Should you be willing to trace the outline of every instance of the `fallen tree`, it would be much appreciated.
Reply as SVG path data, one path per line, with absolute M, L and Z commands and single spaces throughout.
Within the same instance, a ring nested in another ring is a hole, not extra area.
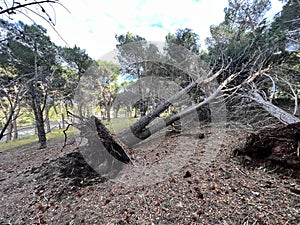
M 264 109 L 284 123 L 292 123 L 298 121 L 296 117 L 270 103 L 265 101 L 258 93 L 251 88 L 252 83 L 258 78 L 263 76 L 264 73 L 270 71 L 270 67 L 265 66 L 264 55 L 262 54 L 256 56 L 252 55 L 252 60 L 245 64 L 237 71 L 229 76 L 217 85 L 214 81 L 220 77 L 227 69 L 231 64 L 223 67 L 215 73 L 209 72 L 206 73 L 202 70 L 202 76 L 200 76 L 185 87 L 159 104 L 155 109 L 148 113 L 143 117 L 128 128 L 113 136 L 97 117 L 91 116 L 81 120 L 75 125 L 80 131 L 85 138 L 87 133 L 97 133 L 98 138 L 104 147 L 108 153 L 116 159 L 126 164 L 132 163 L 128 152 L 129 148 L 148 138 L 152 135 L 164 128 L 190 115 L 208 104 L 217 104 L 220 111 L 227 111 L 222 104 L 225 98 L 229 98 L 236 95 L 239 95 L 240 91 L 248 98 L 262 105 Z M 204 89 L 207 84 L 210 88 L 205 99 L 199 103 L 191 105 L 176 113 L 163 118 L 163 122 L 151 123 L 157 118 L 167 109 L 178 101 L 185 95 L 189 93 L 194 87 L 199 87 Z M 80 93 L 84 93 L 83 88 L 89 90 L 89 94 L 93 93 L 97 93 L 97 88 L 93 86 L 96 83 L 86 82 L 81 87 Z M 88 136 L 88 146 L 93 149 L 97 149 L 99 145 L 95 143 L 95 135 L 91 140 Z M 249 73 L 245 78 L 245 71 L 249 71 L 249 64 L 252 68 Z M 87 95 L 91 97 L 89 103 L 94 104 L 94 100 L 91 100 L 93 95 Z M 84 98 L 85 105 L 89 99 Z M 88 127 L 93 127 L 87 132 Z M 91 76 L 95 78 L 95 72 Z M 113 165 L 112 161 L 108 164 Z M 86 111 L 91 113 L 91 110 Z

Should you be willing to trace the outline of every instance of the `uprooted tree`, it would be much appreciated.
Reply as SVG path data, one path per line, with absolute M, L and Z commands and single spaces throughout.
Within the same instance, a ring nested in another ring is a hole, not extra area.
M 160 100 L 159 104 L 131 126 L 116 135 L 110 134 L 108 130 L 98 129 L 104 126 L 95 115 L 95 108 L 98 104 L 99 86 L 101 82 L 101 74 L 96 67 L 91 66 L 81 80 L 77 90 L 76 102 L 84 111 L 75 125 L 88 140 L 91 146 L 97 146 L 94 142 L 102 143 L 105 148 L 114 158 L 126 163 L 130 162 L 127 152 L 127 147 L 131 147 L 154 134 L 169 125 L 195 114 L 208 105 L 212 108 L 210 117 L 216 122 L 224 122 L 224 117 L 253 132 L 257 132 L 262 128 L 276 123 L 292 124 L 300 121 L 295 115 L 297 111 L 297 91 L 299 68 L 299 51 L 297 40 L 288 38 L 291 33 L 300 31 L 286 29 L 285 25 L 296 21 L 283 21 L 289 11 L 298 6 L 295 1 L 288 1 L 281 15 L 277 16 L 271 24 L 264 16 L 270 5 L 269 1 L 261 0 L 245 5 L 237 4 L 239 1 L 231 2 L 226 10 L 225 21 L 217 26 L 211 26 L 211 33 L 212 37 L 207 40 L 208 46 L 208 53 L 203 52 L 198 55 L 193 54 L 194 43 L 188 43 L 198 40 L 194 33 L 188 29 L 178 31 L 177 35 L 168 35 L 166 44 L 148 42 L 144 39 L 138 42 L 131 42 L 118 45 L 118 56 L 113 59 L 118 58 L 125 76 L 134 76 L 135 87 L 139 99 L 156 98 Z M 287 106 L 276 103 L 277 99 L 294 99 L 295 106 L 292 113 L 287 109 L 282 109 L 278 106 Z M 88 131 L 87 126 L 92 123 L 96 127 Z M 237 21 L 237 14 L 244 20 Z M 175 108 L 172 112 L 168 111 L 170 107 Z M 95 135 L 90 133 L 97 133 L 95 141 Z M 189 49 L 191 45 L 193 49 Z

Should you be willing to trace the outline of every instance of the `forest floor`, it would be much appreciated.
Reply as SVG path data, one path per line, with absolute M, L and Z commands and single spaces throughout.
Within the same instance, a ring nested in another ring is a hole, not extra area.
M 140 145 L 140 151 L 135 152 L 136 161 L 141 158 L 145 161 L 150 160 L 150 165 L 160 161 L 155 158 L 162 152 L 172 152 L 177 143 L 182 142 L 188 147 L 188 143 L 196 143 L 194 150 L 183 164 L 174 172 L 156 181 L 151 178 L 148 183 L 142 177 L 140 183 L 136 179 L 131 185 L 113 180 L 108 180 L 100 176 L 86 164 L 76 144 L 70 145 L 62 149 L 62 141 L 58 140 L 49 141 L 47 149 L 38 150 L 36 144 L 31 144 L 5 151 L 0 153 L 0 224 L 225 224 L 300 224 L 300 182 L 299 171 L 270 164 L 266 161 L 254 162 L 250 156 L 236 156 L 236 150 L 245 142 L 246 134 L 228 129 L 215 145 L 204 146 L 208 139 L 213 133 L 211 129 L 204 129 L 201 139 L 196 134 L 190 135 L 169 134 L 155 147 L 146 144 Z M 205 148 L 215 153 L 211 159 L 205 158 Z M 130 175 L 127 182 L 130 183 Z

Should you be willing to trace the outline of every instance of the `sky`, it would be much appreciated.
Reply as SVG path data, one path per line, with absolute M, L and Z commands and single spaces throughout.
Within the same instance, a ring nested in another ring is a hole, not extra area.
M 175 33 L 177 29 L 191 28 L 195 33 L 199 34 L 202 45 L 204 45 L 204 41 L 210 34 L 209 29 L 210 25 L 222 22 L 224 18 L 224 9 L 227 5 L 227 0 L 142 0 L 60 0 L 64 7 L 56 5 L 54 9 L 50 8 L 46 8 L 47 12 L 55 22 L 55 28 L 59 35 L 43 20 L 40 24 L 46 27 L 51 38 L 57 45 L 73 47 L 75 44 L 86 51 L 92 58 L 99 59 L 105 54 L 114 50 L 117 43 L 115 36 L 127 33 L 128 31 L 145 38 L 149 41 L 159 42 L 163 42 L 168 32 Z M 272 0 L 272 10 L 269 14 L 273 14 L 281 10 L 281 3 L 277 0 Z M 64 42 L 59 36 L 63 37 Z M 38 17 L 35 21 L 39 21 Z

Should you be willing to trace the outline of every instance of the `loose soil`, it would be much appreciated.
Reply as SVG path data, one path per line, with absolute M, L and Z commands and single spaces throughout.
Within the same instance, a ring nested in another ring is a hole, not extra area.
M 258 160 L 252 155 L 241 151 L 241 146 L 245 146 L 247 134 L 227 129 L 224 137 L 220 138 L 219 145 L 220 149 L 211 162 L 203 159 L 205 141 L 212 133 L 210 129 L 196 133 L 184 135 L 169 133 L 160 144 L 154 147 L 146 144 L 138 146 L 141 150 L 135 153 L 134 157 L 136 161 L 141 160 L 142 164 L 149 162 L 153 164 L 157 162 L 169 152 L 172 154 L 175 146 L 183 136 L 186 143 L 191 143 L 198 138 L 198 143 L 187 163 L 183 165 L 174 173 L 160 181 L 144 184 L 128 185 L 101 177 L 85 161 L 75 143 L 62 149 L 62 141 L 49 141 L 47 149 L 39 150 L 36 144 L 27 145 L 0 153 L 0 224 L 225 224 L 300 224 L 300 179 L 297 167 L 299 161 L 295 158 L 296 167 L 290 166 L 283 167 L 283 164 L 276 164 L 276 160 L 272 160 L 271 154 L 264 156 L 263 160 Z M 211 146 L 213 152 L 216 146 Z

